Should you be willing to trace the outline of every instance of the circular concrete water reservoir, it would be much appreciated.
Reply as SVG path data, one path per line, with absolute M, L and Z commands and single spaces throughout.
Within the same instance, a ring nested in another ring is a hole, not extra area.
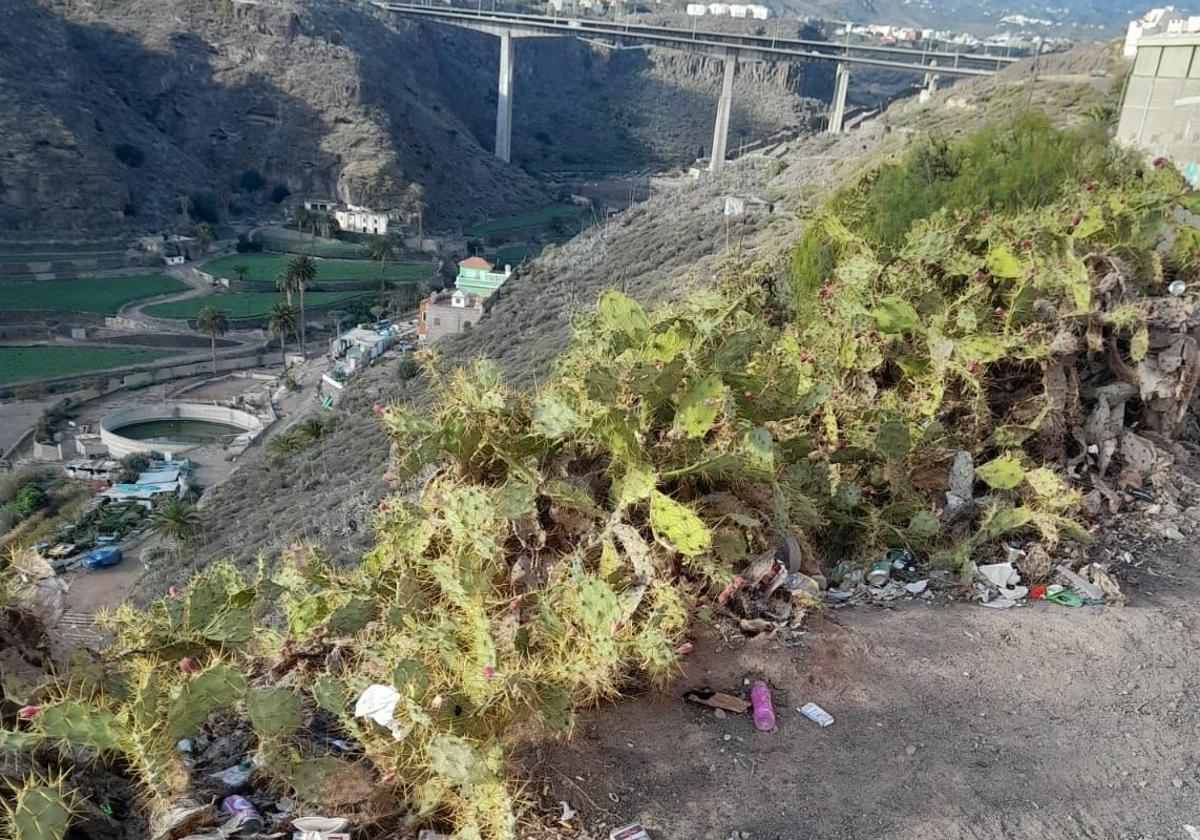
M 107 446 L 110 457 L 119 457 L 136 452 L 160 452 L 172 457 L 204 445 L 247 443 L 263 432 L 263 424 L 255 415 L 228 407 L 195 403 L 171 403 L 158 405 L 135 406 L 114 412 L 104 417 L 100 424 L 101 440 Z

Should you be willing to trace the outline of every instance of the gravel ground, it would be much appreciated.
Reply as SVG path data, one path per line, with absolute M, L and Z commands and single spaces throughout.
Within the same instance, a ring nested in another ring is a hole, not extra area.
M 530 764 L 551 781 L 544 799 L 550 809 L 567 800 L 598 838 L 614 823 L 642 820 L 655 840 L 728 840 L 736 831 L 753 840 L 867 840 L 994 840 L 1016 838 L 1190 838 L 1185 825 L 1200 825 L 1200 766 L 1195 747 L 1200 730 L 1200 656 L 1195 643 L 1200 617 L 1197 557 L 1192 549 L 1167 546 L 1139 570 L 1127 565 L 1122 573 L 1130 606 L 1073 609 L 1047 604 L 998 612 L 963 602 L 848 608 L 812 621 L 798 648 L 765 639 L 699 638 L 686 671 L 669 690 L 597 710 L 582 720 L 576 739 L 530 757 Z M 758 734 L 747 716 L 725 716 L 678 699 L 685 689 L 702 685 L 737 693 L 745 680 L 762 678 L 772 684 L 779 723 L 774 733 Z M 795 713 L 797 705 L 816 701 L 837 717 L 834 726 L 822 730 Z

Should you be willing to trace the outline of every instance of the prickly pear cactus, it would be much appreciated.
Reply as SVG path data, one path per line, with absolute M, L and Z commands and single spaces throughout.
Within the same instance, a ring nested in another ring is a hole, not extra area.
M 73 818 L 72 797 L 67 792 L 61 779 L 46 779 L 33 776 L 28 778 L 15 790 L 10 801 L 1 802 L 4 812 L 5 834 L 13 840 L 64 840 Z

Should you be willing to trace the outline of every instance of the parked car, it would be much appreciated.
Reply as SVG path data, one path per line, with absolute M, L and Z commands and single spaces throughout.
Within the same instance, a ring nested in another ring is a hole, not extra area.
M 122 562 L 122 553 L 120 549 L 115 547 L 101 547 L 92 550 L 82 557 L 80 564 L 81 568 L 92 570 L 112 566 Z

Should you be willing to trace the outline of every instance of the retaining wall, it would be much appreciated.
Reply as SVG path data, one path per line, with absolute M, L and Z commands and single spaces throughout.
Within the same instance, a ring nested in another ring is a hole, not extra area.
M 101 440 L 107 447 L 111 458 L 118 458 L 136 452 L 164 451 L 169 449 L 169 457 L 190 451 L 205 444 L 183 444 L 173 445 L 135 440 L 119 435 L 113 430 L 138 422 L 166 419 L 183 419 L 215 422 L 234 426 L 245 430 L 251 440 L 262 433 L 264 426 L 257 416 L 240 410 L 223 406 L 194 403 L 175 403 L 171 404 L 136 406 L 117 411 L 105 416 L 100 423 Z

